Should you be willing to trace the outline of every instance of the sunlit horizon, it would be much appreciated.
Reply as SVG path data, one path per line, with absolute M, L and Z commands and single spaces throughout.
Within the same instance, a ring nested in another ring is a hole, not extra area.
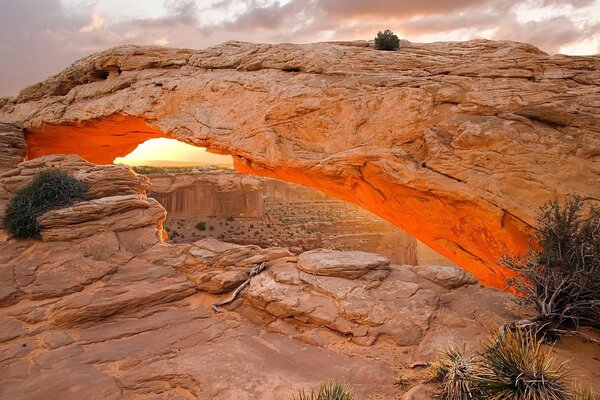
M 123 164 L 132 166 L 149 165 L 155 164 L 158 160 L 162 166 L 168 166 L 170 162 L 172 166 L 179 166 L 183 164 L 190 165 L 207 165 L 232 166 L 233 162 L 232 157 L 227 155 L 221 155 L 208 152 L 205 148 L 191 145 L 173 139 L 163 138 L 157 138 L 155 139 L 150 139 L 138 145 L 136 149 L 125 157 L 117 157 L 113 162 L 117 164 Z

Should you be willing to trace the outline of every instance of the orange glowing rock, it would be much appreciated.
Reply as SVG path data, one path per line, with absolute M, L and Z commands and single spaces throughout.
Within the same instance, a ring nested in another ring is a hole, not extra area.
M 597 103 L 599 92 L 593 82 L 600 69 L 600 56 L 580 57 L 551 56 L 525 43 L 479 41 L 421 44 L 405 42 L 397 53 L 374 51 L 367 42 L 266 45 L 232 42 L 202 50 L 125 46 L 98 53 L 80 60 L 61 73 L 23 91 L 0 108 L 0 118 L 22 124 L 28 130 L 29 158 L 52 153 L 74 152 L 93 162 L 108 162 L 131 151 L 138 144 L 152 137 L 170 137 L 223 154 L 232 154 L 238 171 L 273 177 L 312 187 L 361 206 L 397 225 L 477 276 L 482 283 L 501 287 L 511 272 L 497 264 L 503 253 L 522 254 L 530 243 L 538 208 L 551 199 L 563 200 L 576 193 L 591 203 L 600 201 L 600 165 L 598 161 L 600 108 L 589 106 Z
M 78 154 L 90 162 L 101 164 L 111 164 L 115 158 L 124 156 L 130 153 L 141 143 L 149 139 L 166 136 L 160 131 L 147 125 L 144 119 L 116 114 L 106 118 L 58 126 L 45 123 L 40 129 L 29 132 L 26 137 L 28 145 L 27 158 L 31 159 L 52 154 Z

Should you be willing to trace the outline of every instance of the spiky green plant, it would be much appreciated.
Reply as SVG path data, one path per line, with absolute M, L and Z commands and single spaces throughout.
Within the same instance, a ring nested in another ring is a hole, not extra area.
M 355 398 L 350 388 L 345 384 L 341 382 L 333 380 L 329 380 L 322 382 L 318 391 L 311 390 L 310 395 L 303 390 L 300 390 L 293 400 L 354 400 Z
M 479 390 L 476 383 L 479 372 L 478 363 L 476 357 L 468 357 L 455 345 L 451 345 L 441 352 L 437 360 L 433 362 L 429 368 L 432 380 L 436 381 L 441 383 L 442 394 L 442 399 L 447 400 L 459 400 L 474 399 L 478 398 Z
M 40 238 L 40 228 L 37 221 L 37 217 L 50 210 L 64 207 L 87 198 L 88 185 L 76 179 L 63 170 L 55 168 L 50 168 L 39 172 L 33 177 L 32 182 L 18 190 L 9 201 L 3 219 L 3 225 L 6 232 L 15 238 Z
M 532 332 L 518 330 L 500 333 L 490 339 L 481 352 L 481 361 L 482 365 L 478 375 L 478 385 L 481 389 L 485 399 L 498 400 L 562 400 L 571 399 L 570 391 L 566 382 L 563 363 L 555 367 L 550 348 L 544 346 L 542 341 Z

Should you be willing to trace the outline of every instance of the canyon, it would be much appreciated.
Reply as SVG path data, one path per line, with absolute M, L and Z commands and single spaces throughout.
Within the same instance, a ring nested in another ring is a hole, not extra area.
M 267 176 L 308 186 L 365 208 L 396 225 L 476 276 L 485 284 L 502 287 L 510 272 L 496 263 L 506 253 L 522 254 L 531 243 L 537 209 L 552 198 L 562 201 L 575 192 L 592 205 L 600 199 L 599 71 L 600 57 L 551 56 L 530 45 L 516 42 L 476 40 L 422 44 L 403 41 L 396 52 L 375 51 L 367 41 L 297 45 L 230 42 L 202 50 L 136 46 L 122 46 L 83 58 L 49 79 L 24 89 L 17 97 L 0 100 L 0 121 L 21 124 L 27 133 L 29 159 L 47 154 L 76 153 L 93 162 L 105 163 L 131 152 L 135 145 L 151 137 L 170 137 L 223 154 L 232 154 L 237 171 Z
M 229 169 L 205 167 L 201 168 L 155 168 L 146 173 L 152 183 L 148 195 L 158 201 L 167 210 L 167 218 L 164 223 L 165 230 L 169 233 L 169 241 L 177 243 L 190 243 L 209 237 L 232 243 L 258 245 L 263 247 L 282 246 L 290 248 L 296 252 L 325 248 L 339 250 L 358 250 L 382 254 L 388 257 L 392 263 L 402 265 L 427 265 L 450 266 L 455 265 L 394 225 L 365 210 L 346 202 L 334 199 L 322 193 L 309 188 L 273 179 L 243 175 Z
M 10 195 L 31 180 L 34 171 L 49 167 L 60 168 L 87 183 L 93 198 L 39 216 L 41 240 L 0 240 L 0 318 L 3 328 L 0 337 L 0 399 L 79 399 L 87 397 L 109 399 L 255 399 L 290 398 L 301 388 L 318 386 L 323 379 L 334 378 L 349 382 L 357 394 L 370 399 L 431 399 L 436 387 L 427 383 L 426 363 L 451 342 L 464 346 L 480 343 L 500 324 L 529 314 L 527 308 L 514 307 L 509 293 L 480 285 L 474 276 L 457 267 L 397 265 L 384 256 L 360 251 L 312 250 L 294 254 L 286 248 L 231 244 L 208 237 L 192 243 L 166 243 L 162 225 L 167 213 L 157 201 L 145 195 L 151 181 L 123 165 L 94 165 L 75 155 L 51 155 L 23 162 L 0 176 L 0 185 Z M 573 378 L 588 385 L 600 382 L 600 348 L 571 337 L 558 344 L 553 352 L 562 362 L 576 356 L 577 362 L 569 364 Z M 229 305 L 213 308 L 213 304 L 229 297 L 228 293 L 248 279 L 253 269 L 261 263 L 267 269 L 252 278 L 242 296 Z
M 402 41 L 400 51 L 380 52 L 368 41 L 270 45 L 230 42 L 203 50 L 124 45 L 83 58 L 45 81 L 22 90 L 16 98 L 0 98 L 0 209 L 42 169 L 60 168 L 88 186 L 85 200 L 39 214 L 40 239 L 15 239 L 0 230 L 0 399 L 187 399 L 291 398 L 299 389 L 315 387 L 328 377 L 348 382 L 359 396 L 369 399 L 431 400 L 436 392 L 425 367 L 450 343 L 473 350 L 504 323 L 530 317 L 532 309 L 517 304 L 505 283 L 514 274 L 497 263 L 503 254 L 523 254 L 534 242 L 537 209 L 545 202 L 578 194 L 589 208 L 600 201 L 600 56 L 579 57 L 551 56 L 524 42 L 475 41 L 421 44 Z M 188 173 L 141 174 L 124 165 L 111 164 L 147 139 L 168 137 L 232 157 L 237 172 L 210 169 Z M 572 380 L 600 388 L 600 348 L 579 338 L 565 336 L 551 350 L 559 362 L 568 362 Z M 238 298 L 218 307 L 241 285 L 246 285 Z

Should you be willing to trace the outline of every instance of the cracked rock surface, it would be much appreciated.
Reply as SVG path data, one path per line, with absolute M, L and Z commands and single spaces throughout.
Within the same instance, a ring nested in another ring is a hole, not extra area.
M 475 40 L 466 42 L 412 43 L 404 41 L 396 52 L 375 51 L 369 42 L 294 44 L 258 44 L 231 42 L 201 50 L 175 49 L 147 46 L 122 46 L 85 57 L 58 74 L 25 89 L 16 97 L 1 101 L 0 119 L 26 128 L 29 158 L 55 153 L 78 153 L 89 161 L 107 163 L 132 151 L 138 143 L 153 137 L 167 136 L 233 156 L 238 171 L 274 177 L 310 186 L 367 209 L 392 222 L 476 276 L 483 284 L 501 287 L 510 273 L 496 264 L 502 254 L 523 252 L 529 243 L 538 208 L 547 201 L 577 193 L 590 204 L 600 202 L 600 56 L 577 57 L 549 55 L 529 44 L 504 41 Z M 19 150 L 20 145 L 9 138 L 11 148 Z

